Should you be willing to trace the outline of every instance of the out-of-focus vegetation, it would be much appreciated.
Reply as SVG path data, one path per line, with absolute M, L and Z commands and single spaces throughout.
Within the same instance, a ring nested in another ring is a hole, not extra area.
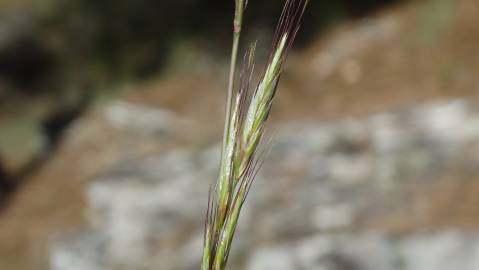
M 171 0 L 165 1 L 141 0 L 135 1 L 51 0 L 36 1 L 31 0 L 23 1 L 2 1 L 1 8 L 3 30 L 0 46 L 0 61 L 2 78 L 7 79 L 23 89 L 55 72 L 72 79 L 79 79 L 77 76 L 109 78 L 113 80 L 125 77 L 145 77 L 158 71 L 167 58 L 170 51 L 180 42 L 193 37 L 198 37 L 209 41 L 223 51 L 227 50 L 230 38 L 232 1 Z M 378 5 L 395 1 L 393 0 L 376 0 L 362 1 L 343 0 L 339 1 L 314 1 L 311 6 L 310 16 L 306 18 L 305 29 L 310 35 L 336 19 L 363 14 Z M 277 1 L 251 1 L 247 23 L 271 29 L 279 10 Z M 28 90 L 34 92 L 43 91 L 36 87 Z M 48 91 L 54 91 L 56 87 L 48 87 Z
M 84 111 L 85 107 L 97 97 L 114 95 L 123 83 L 133 80 L 146 79 L 161 72 L 176 55 L 183 54 L 182 44 L 204 47 L 214 57 L 226 61 L 230 44 L 231 17 L 234 1 L 212 0 L 167 0 L 163 1 L 145 0 L 130 1 L 124 0 L 2 0 L 0 4 L 0 119 L 0 133 L 0 158 L 7 156 L 6 167 L 20 168 L 32 154 L 38 152 L 44 143 L 48 145 L 60 137 L 63 128 Z M 395 0 L 372 0 L 366 1 L 343 0 L 339 1 L 313 1 L 304 22 L 303 32 L 298 43 L 303 45 L 327 26 L 340 19 L 362 15 L 384 4 L 395 2 Z M 267 44 L 269 34 L 273 29 L 281 6 L 275 0 L 263 1 L 250 1 L 246 17 L 247 29 L 262 29 L 251 35 Z M 175 65 L 190 65 L 181 61 Z

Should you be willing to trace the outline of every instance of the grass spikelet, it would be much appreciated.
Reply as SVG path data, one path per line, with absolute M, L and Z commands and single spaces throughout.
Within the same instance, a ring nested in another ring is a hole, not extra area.
M 254 72 L 254 62 L 255 44 L 251 45 L 244 58 L 244 63 L 240 75 L 238 87 L 235 92 L 234 82 L 239 40 L 241 32 L 244 9 L 246 5 L 245 0 L 235 0 L 236 5 L 234 23 L 233 42 L 226 111 L 226 117 L 219 177 L 216 184 L 210 190 L 206 215 L 203 260 L 201 270 L 225 270 L 230 250 L 240 213 L 254 179 L 262 163 L 264 153 L 258 151 L 279 81 L 284 63 L 300 26 L 300 22 L 309 0 L 287 0 L 282 13 L 273 39 L 273 43 L 268 61 L 261 78 L 253 91 L 251 87 L 252 76 Z

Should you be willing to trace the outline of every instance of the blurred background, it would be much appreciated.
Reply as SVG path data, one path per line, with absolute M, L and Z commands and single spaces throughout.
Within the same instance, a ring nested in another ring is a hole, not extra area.
M 0 270 L 103 270 L 198 269 L 202 246 L 203 222 L 209 184 L 216 179 L 222 130 L 234 1 L 204 0 L 0 0 Z M 307 12 L 302 29 L 285 68 L 269 128 L 273 147 L 246 203 L 230 259 L 230 269 L 267 270 L 311 269 L 331 270 L 479 270 L 479 42 L 479 2 L 475 0 L 313 0 Z M 242 47 L 258 39 L 258 66 L 264 63 L 283 1 L 248 1 Z

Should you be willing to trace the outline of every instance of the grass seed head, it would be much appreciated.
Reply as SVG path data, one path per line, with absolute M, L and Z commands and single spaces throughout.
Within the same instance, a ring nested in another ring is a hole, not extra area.
M 224 270 L 226 265 L 240 213 L 254 179 L 262 165 L 264 153 L 258 150 L 276 91 L 281 76 L 282 68 L 299 28 L 301 19 L 309 0 L 286 0 L 273 40 L 273 44 L 267 64 L 257 85 L 252 93 L 251 84 L 254 67 L 254 60 L 255 44 L 251 45 L 245 56 L 238 89 L 234 92 L 234 75 L 238 43 L 244 9 L 247 3 L 243 0 L 235 0 L 236 6 L 234 24 L 234 32 L 232 60 L 232 65 L 229 84 L 225 128 L 219 177 L 215 186 L 210 191 L 207 210 L 204 235 L 205 233 L 202 270 Z

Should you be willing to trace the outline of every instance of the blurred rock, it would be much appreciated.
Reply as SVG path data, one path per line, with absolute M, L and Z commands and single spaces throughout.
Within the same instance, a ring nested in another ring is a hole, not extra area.
M 326 235 L 322 234 L 291 243 L 283 244 L 279 246 L 265 247 L 258 250 L 251 258 L 246 269 L 253 270 L 299 269 L 336 270 L 358 270 L 362 269 L 375 270 L 436 270 L 479 269 L 479 235 L 453 232 L 446 232 L 423 235 L 411 235 L 407 237 L 394 238 L 383 234 L 346 235 Z
M 150 135 L 166 135 L 175 131 L 178 127 L 181 121 L 169 111 L 152 108 L 145 106 L 132 104 L 127 102 L 119 101 L 111 104 L 104 109 L 104 115 L 109 122 L 116 128 L 124 132 L 130 132 L 143 133 L 147 136 Z
M 300 123 L 288 123 L 277 129 L 276 142 L 256 182 L 244 211 L 232 255 L 232 268 L 247 263 L 247 269 L 313 269 L 334 270 L 375 269 L 433 270 L 477 269 L 479 260 L 479 235 L 459 233 L 416 233 L 395 238 L 385 232 L 352 234 L 353 230 L 369 228 L 364 222 L 409 203 L 409 189 L 420 185 L 437 184 L 440 176 L 454 163 L 460 169 L 479 166 L 479 159 L 469 159 L 465 164 L 460 158 L 471 146 L 479 144 L 479 114 L 471 109 L 465 101 L 456 100 L 448 102 L 434 102 L 406 110 L 378 114 L 363 118 L 351 118 L 329 123 L 306 122 Z M 82 234 L 68 237 L 66 241 L 52 249 L 51 262 L 53 270 L 73 270 L 80 257 L 83 270 L 95 270 L 100 261 L 100 269 L 198 269 L 201 252 L 203 222 L 209 184 L 216 178 L 219 153 L 218 145 L 195 149 L 174 149 L 161 155 L 132 162 L 128 160 L 121 162 L 111 172 L 100 177 L 89 186 L 88 193 L 90 229 Z M 102 250 L 94 256 L 88 255 L 90 250 Z M 105 241 L 88 241 L 91 237 Z M 148 112 L 145 123 L 151 123 Z M 122 121 L 123 125 L 129 125 L 131 121 Z M 479 171 L 470 172 L 478 177 Z
M 105 241 L 104 236 L 93 231 L 82 231 L 71 234 L 70 239 L 66 239 L 53 245 L 51 252 L 51 269 L 54 270 L 59 269 L 82 270 L 89 269 L 96 270 L 100 270 L 104 264 L 102 260 L 102 256 L 105 252 Z

